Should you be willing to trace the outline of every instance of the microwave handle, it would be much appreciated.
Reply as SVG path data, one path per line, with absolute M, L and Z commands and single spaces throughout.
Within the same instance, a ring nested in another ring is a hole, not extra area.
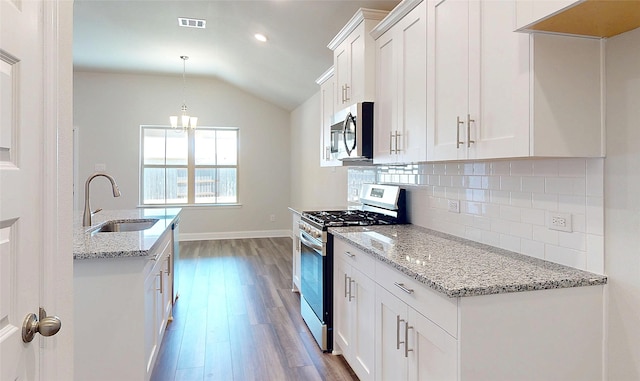
M 352 151 L 355 149 L 357 138 L 356 133 L 357 135 L 356 121 L 355 117 L 349 112 L 346 117 L 344 122 L 343 129 L 343 140 L 348 157 L 349 156 L 350 156 Z M 350 122 L 352 122 L 354 126 L 354 141 L 353 146 L 349 147 L 347 143 L 347 131 L 349 123 Z

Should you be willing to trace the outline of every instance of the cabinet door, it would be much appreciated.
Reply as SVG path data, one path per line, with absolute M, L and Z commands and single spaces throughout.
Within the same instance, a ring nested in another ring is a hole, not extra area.
M 148 275 L 144 283 L 144 314 L 145 324 L 143 324 L 144 330 L 144 353 L 145 364 L 144 364 L 147 376 L 150 376 L 153 368 L 154 358 L 158 349 L 157 331 L 158 323 L 157 319 L 158 301 L 157 295 L 158 293 L 159 279 L 156 273 L 154 272 Z
M 376 324 L 375 339 L 376 343 L 375 376 L 375 380 L 406 380 L 408 376 L 407 369 L 407 362 L 404 353 L 405 350 L 404 343 L 405 332 L 404 331 L 407 317 L 407 308 L 406 304 L 382 287 L 376 285 L 375 326 Z
M 333 334 L 335 342 L 343 352 L 343 356 L 351 363 L 351 348 L 352 338 L 350 321 L 352 320 L 351 313 L 349 306 L 349 289 L 351 280 L 349 271 L 350 267 L 342 260 L 337 256 L 334 265 L 334 323 Z
M 394 45 L 395 47 L 394 29 L 392 28 L 385 33 L 376 40 L 376 96 L 375 109 L 374 148 L 373 159 L 375 163 L 390 163 L 396 161 L 395 147 L 393 145 L 395 132 L 397 128 L 397 105 L 398 99 L 397 76 L 398 68 L 395 63 Z
M 409 380 L 413 381 L 424 380 L 457 380 L 457 340 L 424 316 L 410 307 L 408 311 L 409 337 L 408 370 Z
M 529 118 L 529 106 L 530 94 L 529 83 L 530 63 L 529 36 L 521 33 L 514 33 L 516 1 L 484 1 L 471 3 L 470 14 L 471 39 L 470 48 L 470 93 L 469 113 L 474 121 L 471 125 L 471 139 L 475 142 L 470 145 L 469 158 L 480 159 L 529 156 L 530 127 Z
M 396 139 L 398 143 L 399 161 L 406 163 L 422 161 L 426 161 L 427 157 L 426 150 L 427 141 L 426 132 L 426 94 L 427 90 L 426 65 L 427 57 L 426 24 L 426 1 L 423 1 L 400 21 L 394 29 L 401 43 L 397 45 L 397 57 L 399 62 L 397 66 L 398 78 L 398 129 Z
M 367 67 L 369 63 L 366 59 L 366 38 L 373 39 L 364 33 L 364 22 L 352 32 L 347 40 L 349 44 L 349 81 L 346 93 L 346 106 L 359 102 L 371 99 L 366 99 L 366 92 Z
M 334 111 L 342 110 L 345 106 L 345 86 L 350 83 L 349 72 L 350 60 L 348 48 L 348 41 L 343 41 L 334 51 L 335 80 L 334 105 Z
M 465 142 L 466 122 L 468 111 L 469 53 L 469 3 L 465 0 L 446 0 L 436 4 L 433 10 L 435 29 L 434 34 L 435 46 L 434 63 L 435 61 L 434 77 L 435 95 L 433 101 L 435 105 L 432 123 L 429 127 L 429 134 L 427 154 L 431 160 L 439 160 L 462 159 L 466 158 L 466 151 L 463 144 L 458 148 L 457 140 Z M 462 123 L 458 124 L 459 119 Z
M 374 372 L 375 350 L 375 342 L 374 338 L 375 332 L 375 285 L 374 281 L 353 267 L 351 269 L 351 297 L 350 306 L 351 312 L 350 317 L 352 338 L 351 361 L 351 366 L 361 381 L 373 380 Z
M 334 76 L 332 76 L 320 85 L 321 109 L 321 146 L 320 155 L 321 153 L 320 163 L 322 167 L 331 166 L 340 166 L 341 162 L 336 159 L 337 154 L 331 154 L 331 137 L 331 129 L 332 119 L 334 112 L 334 106 L 335 84 Z
M 301 285 L 301 266 L 299 233 L 299 228 L 300 216 L 298 213 L 292 212 L 292 279 L 292 291 L 299 292 Z

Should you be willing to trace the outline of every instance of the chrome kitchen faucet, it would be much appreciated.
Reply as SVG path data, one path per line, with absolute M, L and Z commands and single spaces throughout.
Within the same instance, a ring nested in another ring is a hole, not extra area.
M 90 210 L 89 196 L 90 190 L 90 184 L 91 180 L 98 176 L 102 176 L 107 178 L 111 183 L 114 197 L 120 197 L 120 192 L 115 180 L 111 175 L 101 172 L 97 172 L 93 174 L 86 180 L 85 185 L 84 213 L 83 214 L 83 226 L 91 226 L 92 214 Z

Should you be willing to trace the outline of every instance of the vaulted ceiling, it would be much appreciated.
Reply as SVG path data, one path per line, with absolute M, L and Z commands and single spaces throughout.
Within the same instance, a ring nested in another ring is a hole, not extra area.
M 400 1 L 369 0 L 365 1 L 300 0 L 168 1 L 144 0 L 125 1 L 111 0 L 74 0 L 74 29 L 73 56 L 75 70 L 158 74 L 182 76 L 183 67 L 182 54 L 190 57 L 186 62 L 187 81 L 200 76 L 218 78 L 287 110 L 293 110 L 319 90 L 314 80 L 333 64 L 333 56 L 327 45 L 359 8 L 392 10 Z M 178 17 L 183 17 L 206 20 L 206 29 L 188 28 L 178 26 Z M 268 41 L 262 44 L 253 37 L 256 32 L 267 36 Z

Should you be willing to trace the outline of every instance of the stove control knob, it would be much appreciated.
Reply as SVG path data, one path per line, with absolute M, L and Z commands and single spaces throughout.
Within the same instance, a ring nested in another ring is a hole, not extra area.
M 314 232 L 316 233 L 314 234 L 316 238 L 321 238 L 322 234 L 321 232 L 317 231 L 318 232 Z

